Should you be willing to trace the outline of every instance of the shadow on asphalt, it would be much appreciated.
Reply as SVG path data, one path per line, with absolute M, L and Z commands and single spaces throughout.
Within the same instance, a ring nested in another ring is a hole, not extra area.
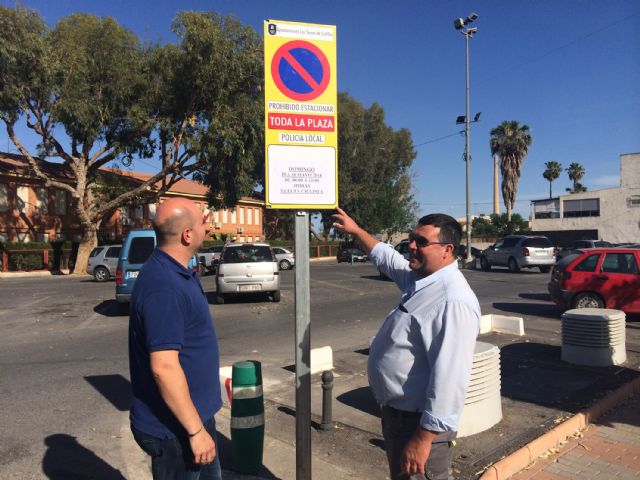
M 265 293 L 253 293 L 255 294 L 231 295 L 225 297 L 225 304 L 252 303 L 272 303 L 269 294 Z M 209 304 L 217 304 L 215 299 L 216 295 L 215 291 L 213 292 L 205 292 Z
M 114 317 L 129 316 L 129 303 L 120 303 L 113 299 L 109 299 L 102 302 L 94 307 L 94 312 L 107 317 Z
M 65 434 L 54 434 L 45 438 L 44 442 L 47 447 L 42 463 L 43 474 L 51 480 L 63 480 L 89 478 L 104 480 L 126 480 L 125 476 L 94 453 L 80 444 L 75 437 Z
M 575 413 L 587 407 L 611 391 L 640 376 L 640 372 L 622 366 L 594 367 L 570 364 L 561 360 L 561 347 L 536 343 L 517 343 L 503 346 L 500 351 L 501 359 L 501 395 L 514 400 L 532 403 Z
M 378 281 L 387 282 L 391 280 L 390 278 L 383 278 L 379 276 L 381 275 L 365 275 L 360 277 L 360 278 L 365 279 L 374 280 Z
M 129 381 L 121 375 L 116 374 L 110 375 L 102 375 L 88 376 L 84 377 L 86 381 L 115 407 L 118 411 L 127 411 L 130 409 L 131 391 L 131 385 Z
M 296 417 L 296 413 L 295 409 L 285 406 L 278 406 L 277 410 L 287 415 L 291 416 L 295 418 Z M 311 422 L 311 427 L 317 430 L 320 430 L 320 424 L 312 419 Z
M 494 302 L 491 307 L 504 312 L 521 314 L 522 315 L 530 315 L 556 319 L 559 321 L 561 313 L 559 307 L 554 304 L 524 303 L 506 302 Z
M 344 393 L 336 397 L 336 400 L 348 406 L 369 414 L 376 417 L 380 418 L 380 408 L 373 396 L 369 387 L 360 387 Z

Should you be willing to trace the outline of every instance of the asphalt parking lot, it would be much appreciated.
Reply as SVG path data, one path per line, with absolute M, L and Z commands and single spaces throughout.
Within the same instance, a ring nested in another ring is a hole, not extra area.
M 5 341 L 0 356 L 4 388 L 0 413 L 3 440 L 0 444 L 0 478 L 60 478 L 86 475 L 88 471 L 108 472 L 100 478 L 136 478 L 131 471 L 130 449 L 122 445 L 127 433 L 128 389 L 127 312 L 114 301 L 114 283 L 94 283 L 90 277 L 59 277 L 0 280 L 0 323 Z M 635 319 L 627 323 L 627 364 L 603 369 L 569 366 L 560 361 L 560 313 L 545 292 L 548 275 L 529 270 L 514 274 L 498 269 L 492 272 L 464 271 L 479 298 L 483 312 L 523 317 L 526 335 L 522 337 L 491 333 L 480 339 L 501 346 L 503 420 L 492 429 L 460 441 L 455 460 L 458 478 L 473 478 L 484 466 L 508 452 L 637 373 L 640 350 L 640 323 Z M 345 427 L 325 436 L 314 435 L 314 448 L 329 461 L 346 468 L 360 464 L 358 478 L 381 478 L 379 467 L 385 463 L 380 441 L 378 420 L 366 387 L 366 347 L 388 311 L 396 305 L 399 293 L 391 281 L 381 281 L 371 264 L 354 265 L 320 262 L 311 264 L 311 347 L 329 345 L 333 348 L 336 378 L 334 407 L 335 417 Z M 289 368 L 294 360 L 294 272 L 282 272 L 282 301 L 274 304 L 259 296 L 234 301 L 216 306 L 210 294 L 210 304 L 220 342 L 222 365 L 252 357 L 262 361 L 265 380 L 265 398 L 273 413 L 269 434 L 289 443 L 292 434 L 293 376 Z M 215 291 L 213 276 L 203 278 L 206 293 Z M 318 402 L 314 401 L 314 414 L 318 414 Z M 55 477 L 52 471 L 67 475 Z

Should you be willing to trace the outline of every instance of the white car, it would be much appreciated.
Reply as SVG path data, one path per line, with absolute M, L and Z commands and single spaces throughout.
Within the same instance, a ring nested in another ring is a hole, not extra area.
M 272 249 L 268 244 L 260 243 L 242 243 L 240 244 L 229 244 L 224 246 L 216 274 L 216 293 L 215 300 L 217 304 L 224 304 L 227 297 L 255 293 L 268 293 L 273 302 L 279 302 L 281 296 L 278 264 Z
M 277 260 L 278 264 L 280 270 L 287 270 L 292 268 L 295 264 L 295 258 L 294 253 L 282 247 L 271 247 L 274 253 Z

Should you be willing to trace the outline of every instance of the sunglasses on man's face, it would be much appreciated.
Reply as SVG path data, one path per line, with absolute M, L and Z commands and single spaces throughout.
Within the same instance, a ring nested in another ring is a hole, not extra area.
M 411 233 L 409 236 L 409 243 L 415 242 L 417 247 L 423 248 L 432 245 L 449 245 L 451 242 L 432 242 L 422 236 Z

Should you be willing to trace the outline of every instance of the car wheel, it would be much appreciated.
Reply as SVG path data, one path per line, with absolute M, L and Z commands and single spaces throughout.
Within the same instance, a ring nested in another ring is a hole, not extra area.
M 93 275 L 96 282 L 104 282 L 108 280 L 109 280 L 110 276 L 109 272 L 106 268 L 102 267 L 96 267 Z
M 275 304 L 276 303 L 280 302 L 281 298 L 281 293 L 279 290 L 272 293 L 272 300 Z
M 279 262 L 279 269 L 282 270 L 289 270 L 291 267 L 291 265 L 289 261 L 285 259 L 284 259 Z
M 588 292 L 584 292 L 575 296 L 572 303 L 572 308 L 604 308 L 604 302 L 600 296 L 594 293 Z
M 539 268 L 541 273 L 549 273 L 551 269 L 551 267 L 549 266 L 540 266 Z
M 519 267 L 515 258 L 511 257 L 508 261 L 508 268 L 510 272 L 515 273 L 519 272 L 520 271 L 520 267 Z
M 223 294 L 220 294 L 216 293 L 215 298 L 215 303 L 219 305 L 221 305 L 225 303 L 225 298 Z
M 481 268 L 484 271 L 489 271 L 491 270 L 491 266 L 487 258 L 482 256 L 480 260 Z

